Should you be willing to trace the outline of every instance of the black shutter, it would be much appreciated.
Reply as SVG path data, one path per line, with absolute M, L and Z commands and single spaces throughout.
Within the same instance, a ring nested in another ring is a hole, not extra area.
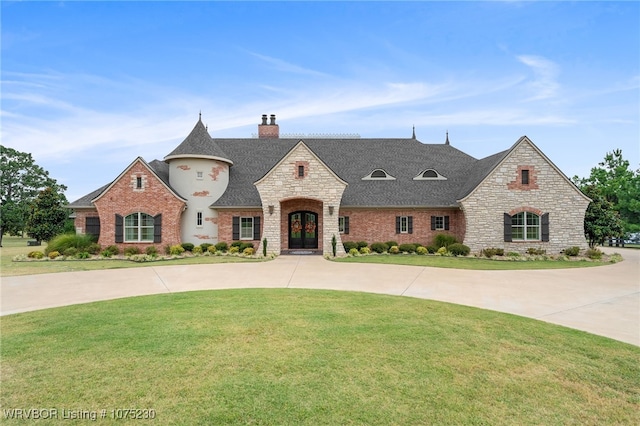
M 436 230 L 436 216 L 431 216 L 431 230 Z
M 260 225 L 261 217 L 257 216 L 253 218 L 253 239 L 256 240 L 260 240 Z
M 449 216 L 444 216 L 444 228 L 445 230 L 449 230 L 450 228 L 450 220 Z
M 100 231 L 100 218 L 98 217 L 86 217 L 85 224 L 85 233 L 88 235 L 95 237 L 97 239 L 99 239 Z
M 123 243 L 123 218 L 121 215 L 115 214 L 115 243 Z
M 413 233 L 413 218 L 412 216 L 408 216 L 408 221 L 407 219 L 408 225 L 408 233 L 411 234 Z
M 236 241 L 240 239 L 240 217 L 236 216 L 235 215 L 232 219 L 232 238 L 235 242 Z
M 400 216 L 396 216 L 396 234 L 400 234 L 400 220 L 401 222 Z
M 504 241 L 507 242 L 512 242 L 512 220 L 511 216 L 507 213 L 504 213 Z
M 349 218 L 350 217 L 346 216 L 344 218 L 344 234 L 349 234 Z
M 542 215 L 541 222 L 542 241 L 544 242 L 548 242 L 549 240 L 549 213 L 546 213 Z
M 162 214 L 159 214 L 154 217 L 154 243 L 160 243 L 162 240 L 161 235 L 162 237 Z

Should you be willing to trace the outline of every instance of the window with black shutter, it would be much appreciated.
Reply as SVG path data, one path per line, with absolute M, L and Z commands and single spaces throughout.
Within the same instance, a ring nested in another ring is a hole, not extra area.
M 236 216 L 235 215 L 232 219 L 232 238 L 235 242 L 236 241 L 240 239 L 240 217 Z
M 154 243 L 158 243 L 162 242 L 162 214 L 159 214 L 154 217 Z
M 86 217 L 85 224 L 85 233 L 88 235 L 95 237 L 96 241 L 99 237 L 100 233 L 100 218 L 98 217 Z
M 124 239 L 123 224 L 123 216 L 116 214 L 115 215 L 115 243 L 122 243 Z

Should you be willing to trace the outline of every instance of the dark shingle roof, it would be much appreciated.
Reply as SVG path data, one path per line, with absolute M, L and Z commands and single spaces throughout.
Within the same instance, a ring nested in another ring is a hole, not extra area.
M 442 144 L 423 144 L 416 140 L 408 139 L 303 139 L 304 143 L 337 175 L 349 184 L 343 195 L 341 206 L 457 206 L 458 193 L 467 181 L 469 169 L 478 160 L 448 145 Z M 215 139 L 216 143 L 234 160 L 234 165 L 230 170 L 229 187 L 220 199 L 214 203 L 213 207 L 234 206 L 260 206 L 260 197 L 253 183 L 262 177 L 298 143 L 300 139 Z M 428 168 L 437 170 L 447 180 L 412 180 L 421 172 Z M 377 167 L 383 169 L 397 180 L 361 180 Z
M 225 153 L 214 141 L 209 134 L 201 120 L 199 120 L 191 132 L 182 143 L 177 146 L 172 152 L 165 157 L 165 160 L 169 159 L 173 157 L 187 156 L 200 157 L 198 156 L 209 157 L 214 157 L 230 164 L 234 164 Z

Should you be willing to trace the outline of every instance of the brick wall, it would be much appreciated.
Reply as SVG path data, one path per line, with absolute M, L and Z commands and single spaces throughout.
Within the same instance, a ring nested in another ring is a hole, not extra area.
M 252 242 L 257 253 L 261 248 L 261 239 L 262 239 L 264 223 L 262 210 L 258 209 L 220 209 L 218 212 L 218 242 L 226 242 L 229 246 L 234 242 L 233 237 L 233 226 L 232 221 L 234 216 L 243 217 L 255 217 L 257 216 L 261 218 L 261 228 L 260 232 L 261 238 L 260 240 L 241 240 L 244 242 Z
M 98 217 L 99 215 L 97 209 L 76 209 L 75 211 L 74 226 L 77 233 L 84 234 L 86 233 L 86 217 Z
M 339 216 L 349 216 L 349 234 L 341 234 L 342 241 L 365 241 L 370 244 L 374 242 L 384 242 L 392 240 L 400 244 L 407 243 L 419 243 L 425 245 L 431 245 L 436 235 L 442 233 L 451 235 L 462 242 L 465 235 L 465 217 L 460 209 L 431 209 L 419 208 L 392 209 L 382 208 L 378 209 L 340 208 Z M 396 216 L 413 216 L 413 234 L 404 233 L 396 234 Z M 449 216 L 449 230 L 431 230 L 431 216 Z
M 141 212 L 154 216 L 162 213 L 162 243 L 125 243 L 117 244 L 122 249 L 129 246 L 135 246 L 143 250 L 148 246 L 156 245 L 158 248 L 181 243 L 180 236 L 180 219 L 185 203 L 174 195 L 150 170 L 142 161 L 136 160 L 114 184 L 111 188 L 94 203 L 100 217 L 101 231 L 98 243 L 103 246 L 115 245 L 115 215 L 118 214 L 124 217 L 132 213 Z M 143 189 L 136 189 L 136 177 L 143 177 Z

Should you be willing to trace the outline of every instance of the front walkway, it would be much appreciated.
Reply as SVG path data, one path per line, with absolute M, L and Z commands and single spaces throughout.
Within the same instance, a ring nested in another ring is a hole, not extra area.
M 330 262 L 319 256 L 281 256 L 270 262 L 254 263 L 176 266 L 160 266 L 126 269 L 48 274 L 2 278 L 0 314 L 4 315 L 66 305 L 141 295 L 209 289 L 244 288 L 298 288 L 360 291 L 437 300 L 515 314 L 590 332 L 640 346 L 640 250 L 606 248 L 606 252 L 621 252 L 626 260 L 621 263 L 591 268 L 520 271 L 475 271 L 392 265 L 357 264 Z

